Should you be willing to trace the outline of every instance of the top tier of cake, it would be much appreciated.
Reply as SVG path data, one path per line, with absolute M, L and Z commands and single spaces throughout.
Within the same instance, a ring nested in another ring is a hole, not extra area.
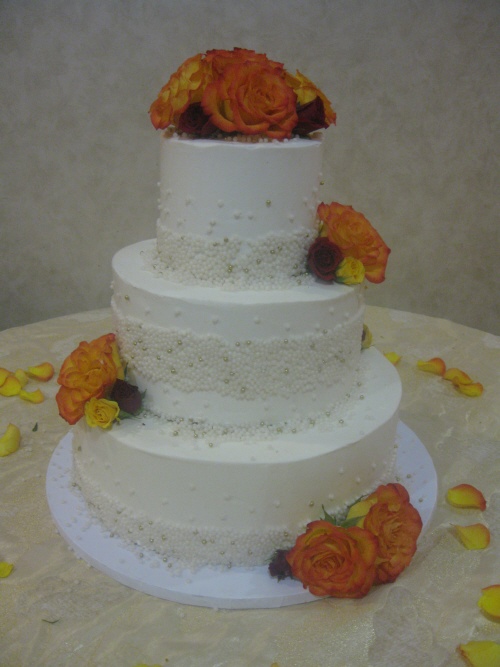
M 191 140 L 166 134 L 162 138 L 159 216 L 157 227 L 158 269 L 164 277 L 179 283 L 223 287 L 231 289 L 276 289 L 311 281 L 305 271 L 307 251 L 317 234 L 315 219 L 319 196 L 322 162 L 322 137 L 284 141 Z

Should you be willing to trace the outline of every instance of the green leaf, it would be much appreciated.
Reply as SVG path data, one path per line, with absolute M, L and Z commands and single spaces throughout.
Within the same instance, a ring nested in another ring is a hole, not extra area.
M 338 523 L 335 517 L 335 516 L 329 514 L 325 509 L 324 505 L 322 505 L 322 509 L 325 516 L 321 519 L 327 521 L 336 526 L 338 525 Z
M 36 422 L 32 430 L 32 432 L 36 432 L 38 429 L 38 422 Z
M 342 528 L 348 528 L 354 526 L 356 526 L 359 520 L 363 518 L 363 516 L 359 516 L 355 517 L 352 517 L 352 518 L 341 523 Z

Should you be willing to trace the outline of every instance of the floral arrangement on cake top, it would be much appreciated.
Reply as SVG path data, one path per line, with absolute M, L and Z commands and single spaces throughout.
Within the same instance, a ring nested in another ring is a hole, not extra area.
M 329 204 L 322 203 L 318 206 L 317 215 L 319 222 L 319 234 L 308 250 L 307 265 L 311 272 L 319 278 L 328 282 L 336 281 L 348 285 L 360 284 L 365 278 L 372 283 L 383 283 L 390 249 L 363 214 L 356 211 L 350 206 L 333 202 Z
M 329 101 L 313 82 L 298 71 L 292 76 L 281 63 L 270 60 L 265 54 L 260 54 L 248 49 L 235 48 L 231 50 L 210 50 L 187 59 L 170 78 L 150 108 L 150 117 L 155 129 L 173 128 L 178 132 L 205 138 L 220 135 L 235 135 L 258 136 L 281 140 L 295 136 L 304 136 L 335 123 L 336 115 Z
M 406 488 L 397 482 L 379 486 L 373 493 L 351 506 L 344 521 L 339 521 L 324 510 L 324 518 L 307 524 L 305 533 L 298 536 L 293 547 L 288 550 L 281 549 L 276 551 L 269 566 L 269 573 L 280 580 L 290 577 L 299 580 L 313 595 L 343 598 L 360 598 L 365 596 L 375 584 L 393 583 L 410 563 L 416 550 L 417 541 L 422 529 L 422 521 L 419 513 L 412 505 Z
M 125 371 L 120 359 L 115 334 L 108 333 L 90 342 L 83 341 L 64 361 L 61 367 L 57 381 L 61 386 L 56 395 L 60 416 L 71 425 L 75 424 L 84 416 L 90 427 L 110 428 L 114 422 L 136 414 L 142 406 L 142 396 L 138 388 L 125 380 Z

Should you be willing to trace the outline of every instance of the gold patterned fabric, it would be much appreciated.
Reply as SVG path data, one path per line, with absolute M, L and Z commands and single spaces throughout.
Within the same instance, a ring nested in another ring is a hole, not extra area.
M 0 436 L 11 421 L 21 429 L 21 449 L 0 459 L 0 560 L 15 564 L 11 575 L 0 580 L 0 664 L 4 667 L 92 667 L 132 667 L 139 664 L 185 667 L 327 667 L 458 667 L 465 664 L 456 647 L 473 639 L 500 641 L 500 623 L 486 617 L 477 605 L 483 587 L 500 583 L 500 338 L 447 321 L 368 306 L 366 321 L 373 335 L 373 344 L 383 352 L 396 352 L 402 357 L 397 367 L 403 383 L 403 396 L 400 416 L 428 449 L 438 474 L 439 485 L 436 511 L 411 565 L 394 584 L 378 587 L 362 600 L 327 599 L 279 609 L 230 611 L 182 605 L 131 590 L 78 559 L 55 529 L 45 496 L 46 472 L 52 453 L 69 427 L 57 414 L 55 378 L 46 384 L 31 381 L 47 396 L 42 404 L 32 404 L 15 397 L 0 397 Z M 0 366 L 13 371 L 49 360 L 56 369 L 81 340 L 90 340 L 113 329 L 109 309 L 53 319 L 0 333 Z M 417 370 L 417 360 L 441 356 L 449 367 L 459 367 L 484 385 L 484 395 L 473 399 L 462 395 L 440 377 Z M 486 495 L 486 511 L 454 509 L 445 500 L 446 489 L 462 482 L 473 484 Z M 491 545 L 483 551 L 467 551 L 453 532 L 452 524 L 466 525 L 481 522 L 491 530 Z

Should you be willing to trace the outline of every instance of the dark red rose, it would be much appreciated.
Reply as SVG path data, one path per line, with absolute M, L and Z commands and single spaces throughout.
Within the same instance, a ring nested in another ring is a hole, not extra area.
M 193 103 L 179 116 L 178 127 L 179 131 L 201 137 L 207 137 L 213 134 L 218 129 L 212 122 L 209 117 L 204 111 L 200 103 Z
M 326 237 L 318 237 L 311 246 L 308 253 L 307 260 L 308 267 L 316 276 L 325 281 L 332 282 L 335 278 L 335 270 L 343 259 L 343 255 L 339 247 L 333 243 Z
M 303 136 L 320 129 L 328 127 L 328 124 L 325 119 L 325 113 L 324 104 L 320 97 L 317 97 L 310 102 L 303 105 L 299 105 L 297 108 L 298 123 L 294 130 L 295 133 Z
M 138 387 L 130 384 L 124 380 L 117 379 L 114 385 L 109 398 L 117 403 L 119 407 L 122 411 L 132 415 L 138 412 L 142 405 L 142 397 Z
M 284 579 L 292 577 L 292 572 L 291 567 L 288 562 L 286 558 L 287 550 L 283 549 L 276 550 L 270 563 L 268 568 L 270 576 L 277 577 L 279 582 Z

